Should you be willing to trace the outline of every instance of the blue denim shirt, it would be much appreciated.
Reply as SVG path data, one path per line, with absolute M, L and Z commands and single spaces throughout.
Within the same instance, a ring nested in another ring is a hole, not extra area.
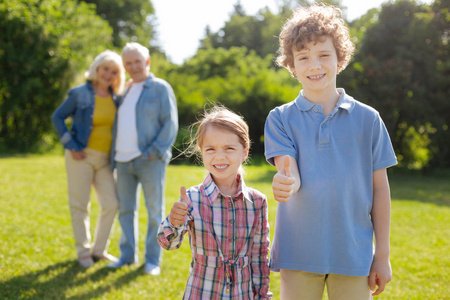
M 87 144 L 92 130 L 93 122 L 93 116 L 95 104 L 95 92 L 91 83 L 88 81 L 84 84 L 76 87 L 70 90 L 67 98 L 55 111 L 52 115 L 52 121 L 62 144 L 64 145 L 64 148 L 73 151 L 80 151 L 87 147 Z M 72 126 L 69 132 L 64 120 L 71 116 L 73 120 Z M 110 91 L 116 106 L 118 100 L 116 96 Z
M 136 125 L 138 137 L 138 147 L 141 152 L 146 158 L 150 156 L 155 159 L 159 159 L 168 164 L 172 156 L 172 152 L 171 148 L 176 138 L 178 130 L 178 117 L 176 99 L 174 93 L 170 84 L 151 73 L 144 84 L 143 90 L 136 105 Z M 111 165 L 113 169 L 115 165 L 114 159 L 115 155 L 115 144 L 117 133 L 117 113 L 113 128 L 113 138 L 111 150 Z M 119 100 L 119 107 L 122 102 L 127 93 Z

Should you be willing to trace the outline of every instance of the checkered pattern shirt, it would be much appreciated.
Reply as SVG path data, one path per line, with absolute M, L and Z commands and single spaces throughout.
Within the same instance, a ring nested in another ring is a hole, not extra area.
M 265 195 L 253 189 L 246 187 L 242 177 L 238 175 L 237 180 L 239 184 L 238 192 L 233 197 L 222 195 L 209 174 L 202 184 L 190 188 L 187 192 L 189 199 L 187 220 L 185 224 L 176 228 L 170 224 L 168 216 L 161 224 L 158 233 L 158 242 L 166 250 L 178 249 L 182 243 L 184 235 L 188 231 L 192 256 L 188 281 L 183 299 L 272 299 L 272 294 L 269 290 L 270 272 L 268 264 L 269 238 L 268 209 Z

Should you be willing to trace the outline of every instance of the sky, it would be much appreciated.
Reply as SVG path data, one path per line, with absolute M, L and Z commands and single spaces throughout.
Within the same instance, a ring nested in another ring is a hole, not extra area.
M 205 38 L 205 29 L 208 25 L 213 32 L 217 32 L 229 19 L 238 0 L 151 0 L 155 9 L 157 37 L 159 44 L 166 54 L 171 62 L 181 64 L 196 53 L 201 39 Z M 342 4 L 347 7 L 346 14 L 349 21 L 356 19 L 363 15 L 371 8 L 378 8 L 388 0 L 342 0 Z M 267 6 L 274 13 L 278 13 L 278 4 L 281 0 L 241 0 L 241 4 L 248 15 L 254 15 L 262 8 Z M 422 3 L 431 3 L 433 0 L 423 0 Z

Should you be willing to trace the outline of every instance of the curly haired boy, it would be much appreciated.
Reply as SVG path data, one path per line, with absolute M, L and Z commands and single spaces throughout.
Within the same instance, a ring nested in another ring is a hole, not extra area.
M 387 131 L 378 111 L 348 96 L 343 89 L 336 87 L 336 76 L 347 66 L 354 51 L 354 47 L 339 8 L 318 4 L 296 9 L 281 31 L 278 64 L 287 69 L 303 85 L 299 95 L 294 101 L 272 109 L 267 118 L 265 128 L 265 153 L 267 161 L 279 170 L 273 178 L 273 194 L 278 203 L 274 240 L 270 260 L 271 271 L 281 272 L 281 299 L 321 299 L 326 285 L 329 299 L 371 299 L 382 292 L 392 276 L 389 258 L 390 192 L 386 168 L 398 163 Z

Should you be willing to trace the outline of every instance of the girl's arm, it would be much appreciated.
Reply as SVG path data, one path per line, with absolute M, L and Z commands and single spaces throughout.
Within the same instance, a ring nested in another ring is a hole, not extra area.
M 174 250 L 180 248 L 183 241 L 184 235 L 188 230 L 187 226 L 188 222 L 178 227 L 172 225 L 169 220 L 169 216 L 167 216 L 165 220 L 161 223 L 157 235 L 158 242 L 163 249 L 168 250 Z
M 268 257 L 270 244 L 268 214 L 267 199 L 264 197 L 261 212 L 255 233 L 253 240 L 253 246 L 251 252 L 252 253 L 251 260 L 251 267 L 254 299 L 271 299 L 273 294 L 269 291 L 270 273 Z
M 387 283 L 392 279 L 392 271 L 389 258 L 390 248 L 389 234 L 390 228 L 390 191 L 386 169 L 384 168 L 373 172 L 373 206 L 371 216 L 373 224 L 375 240 L 375 252 L 369 276 L 369 283 L 370 289 L 374 291 L 373 296 L 377 295 L 383 292 Z M 378 287 L 375 292 L 376 285 Z
M 180 199 L 176 202 L 174 204 L 171 210 L 171 212 L 161 224 L 158 231 L 157 235 L 158 243 L 166 250 L 171 250 L 178 249 L 182 244 L 184 235 L 188 229 L 188 221 L 192 219 L 189 208 L 191 205 L 191 201 L 184 186 L 180 187 Z

